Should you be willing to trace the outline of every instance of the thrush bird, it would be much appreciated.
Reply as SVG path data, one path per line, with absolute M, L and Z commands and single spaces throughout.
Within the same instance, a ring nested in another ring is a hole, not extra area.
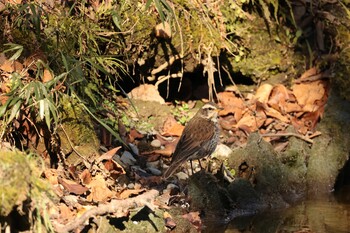
M 165 179 L 169 178 L 176 170 L 180 165 L 186 161 L 190 160 L 192 169 L 192 160 L 196 159 L 200 159 L 210 155 L 214 152 L 219 140 L 219 135 L 220 133 L 218 121 L 218 112 L 220 109 L 216 104 L 212 103 L 206 103 L 195 115 L 186 125 L 181 136 L 173 154 L 172 155 L 172 160 L 168 169 L 164 172 L 163 177 Z

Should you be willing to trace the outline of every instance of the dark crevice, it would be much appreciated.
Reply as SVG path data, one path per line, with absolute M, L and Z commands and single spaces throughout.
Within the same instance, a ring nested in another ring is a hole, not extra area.
M 342 189 L 344 185 L 345 186 L 350 186 L 350 160 L 349 157 L 347 161 L 341 170 L 340 171 L 336 179 L 335 186 L 334 184 L 334 189 L 336 192 Z

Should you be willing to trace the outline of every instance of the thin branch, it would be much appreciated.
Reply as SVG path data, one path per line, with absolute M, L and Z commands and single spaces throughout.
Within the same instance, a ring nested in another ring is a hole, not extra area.
M 314 143 L 313 140 L 306 136 L 295 133 L 278 133 L 274 134 L 261 134 L 262 137 L 288 137 L 293 136 L 301 139 L 307 142 L 312 144 Z

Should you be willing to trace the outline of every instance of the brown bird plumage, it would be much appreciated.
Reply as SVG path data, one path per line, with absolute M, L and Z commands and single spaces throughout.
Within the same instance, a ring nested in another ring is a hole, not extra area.
M 218 118 L 217 114 L 219 109 L 214 103 L 206 103 L 187 124 L 182 134 L 174 152 L 172 156 L 172 160 L 169 167 L 163 175 L 163 178 L 166 179 L 170 177 L 176 170 L 181 164 L 188 160 L 200 159 L 210 155 L 214 152 L 219 140 L 219 131 Z

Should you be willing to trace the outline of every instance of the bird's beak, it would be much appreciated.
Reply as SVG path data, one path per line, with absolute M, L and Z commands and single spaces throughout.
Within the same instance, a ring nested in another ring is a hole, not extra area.
M 215 111 L 219 112 L 225 108 L 221 107 L 217 107 L 217 109 Z

